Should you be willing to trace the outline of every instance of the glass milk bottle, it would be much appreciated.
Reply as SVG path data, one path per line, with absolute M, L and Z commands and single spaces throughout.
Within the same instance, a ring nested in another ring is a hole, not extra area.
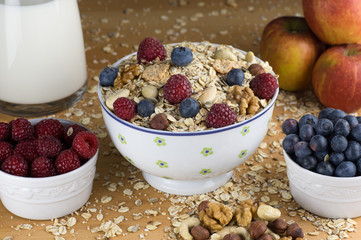
M 86 62 L 83 38 L 77 0 L 0 0 L 0 112 L 16 116 L 33 116 L 46 115 L 60 111 L 70 107 L 80 100 L 86 90 L 87 82 Z

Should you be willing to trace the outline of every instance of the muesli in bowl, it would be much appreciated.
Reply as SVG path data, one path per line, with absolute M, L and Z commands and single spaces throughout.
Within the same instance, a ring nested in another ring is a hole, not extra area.
M 208 192 L 224 184 L 232 175 L 232 170 L 252 155 L 263 139 L 268 129 L 267 123 L 272 118 L 273 106 L 278 94 L 278 82 L 270 66 L 254 56 L 252 52 L 247 53 L 229 46 L 213 44 L 206 42 L 197 43 L 185 42 L 175 44 L 163 45 L 153 38 L 146 38 L 140 43 L 138 51 L 121 59 L 101 72 L 98 93 L 106 126 L 113 142 L 123 156 L 142 171 L 145 178 L 153 187 L 171 193 L 187 195 Z

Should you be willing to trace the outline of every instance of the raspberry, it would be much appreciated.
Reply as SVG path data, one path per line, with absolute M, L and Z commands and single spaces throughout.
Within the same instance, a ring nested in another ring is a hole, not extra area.
M 256 96 L 262 99 L 264 99 L 268 100 L 272 98 L 278 87 L 277 79 L 271 74 L 269 73 L 263 73 L 258 75 L 253 79 L 251 80 L 250 85 L 251 88 Z
M 176 75 L 173 75 L 168 79 L 166 84 L 164 85 L 163 90 L 164 98 L 173 104 L 178 103 L 179 103 L 183 100 L 191 96 L 192 92 L 192 89 L 191 84 L 187 78 L 183 75 L 179 74 L 174 74 Z
M 6 159 L 12 155 L 13 153 L 13 146 L 9 143 L 4 141 L 0 141 L 0 167 L 1 165 L 4 161 Z
M 157 39 L 150 37 L 143 39 L 142 41 L 139 45 L 137 53 L 137 60 L 139 64 L 144 64 L 152 61 L 158 58 L 161 61 L 165 59 L 167 55 L 166 51 L 164 47 Z
M 77 134 L 78 133 L 83 131 L 87 131 L 88 130 L 84 127 L 77 124 L 72 124 L 68 126 L 64 129 L 63 139 L 64 141 L 67 146 L 71 146 L 74 138 Z
M 35 125 L 35 130 L 37 137 L 40 137 L 46 135 L 50 135 L 62 140 L 64 128 L 60 121 L 56 119 L 44 119 Z
M 86 131 L 84 131 L 77 134 L 74 139 L 72 145 L 73 150 L 76 152 L 81 159 L 89 159 L 94 156 L 98 149 L 99 145 L 97 137 L 93 133 Z
M 217 128 L 227 126 L 232 124 L 235 123 L 236 119 L 237 116 L 235 112 L 225 104 L 223 103 L 219 103 L 217 104 L 213 104 L 208 114 L 207 115 L 206 120 L 205 122 L 207 127 L 212 128 L 210 127 Z
M 68 149 L 61 152 L 56 159 L 55 163 L 55 167 L 59 175 L 60 174 L 61 174 L 69 172 L 74 170 L 80 167 L 81 163 L 79 158 L 77 154 L 71 149 Z
M 30 165 L 33 161 L 33 160 L 39 156 L 39 154 L 36 148 L 35 140 L 30 140 L 22 142 L 21 142 L 16 145 L 14 151 L 14 153 L 19 155 L 22 156 Z
M 16 142 L 19 142 L 31 139 L 34 139 L 35 135 L 33 134 L 35 133 L 34 128 L 28 120 L 24 118 L 18 118 L 12 121 L 11 122 L 11 129 L 12 127 L 11 135 L 12 139 Z
M 25 159 L 19 155 L 15 154 L 6 159 L 2 164 L 1 166 L 1 170 L 7 173 L 18 176 L 24 176 L 24 177 L 28 175 L 28 165 Z
M 53 163 L 49 158 L 43 156 L 39 156 L 41 157 L 36 158 L 31 165 L 31 168 L 30 173 L 32 177 L 47 177 L 56 175 L 56 171 L 55 167 Z
M 2 141 L 9 140 L 11 137 L 11 125 L 7 123 L 3 122 L 0 122 L 0 141 Z
M 50 136 L 46 135 L 36 139 L 36 140 L 35 146 L 36 144 L 36 149 L 40 156 L 52 157 L 56 157 L 61 151 L 62 149 L 62 145 L 59 139 L 58 139 L 53 136 Z
M 125 97 L 120 97 L 113 103 L 114 113 L 120 118 L 128 121 L 133 118 L 133 117 L 136 113 L 136 103 L 132 100 Z

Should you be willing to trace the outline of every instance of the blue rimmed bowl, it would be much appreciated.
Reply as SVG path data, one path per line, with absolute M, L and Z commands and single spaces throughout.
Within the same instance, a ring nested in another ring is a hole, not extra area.
M 226 127 L 196 132 L 174 132 L 157 130 L 141 127 L 119 118 L 106 106 L 100 84 L 97 91 L 102 110 L 105 125 L 113 143 L 126 160 L 141 170 L 146 181 L 152 186 L 157 189 L 171 194 L 186 195 L 200 194 L 214 190 L 226 183 L 233 174 L 233 169 L 240 165 L 254 153 L 266 135 L 268 128 L 268 124 L 272 117 L 275 102 L 278 95 L 278 89 L 267 106 L 250 119 Z M 119 65 L 121 59 L 112 66 Z M 127 59 L 135 53 L 122 58 Z

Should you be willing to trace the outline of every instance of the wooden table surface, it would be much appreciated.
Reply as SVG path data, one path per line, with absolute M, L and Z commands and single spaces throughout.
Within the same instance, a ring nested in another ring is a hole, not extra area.
M 256 200 L 266 202 L 280 208 L 285 219 L 299 223 L 305 232 L 305 239 L 338 239 L 330 236 L 340 236 L 341 228 L 333 228 L 336 220 L 324 219 L 309 213 L 298 206 L 289 196 L 289 187 L 283 157 L 279 154 L 281 150 L 280 143 L 284 136 L 280 129 L 281 122 L 288 117 L 298 118 L 305 113 L 318 113 L 322 107 L 310 90 L 298 93 L 281 91 L 275 109 L 269 131 L 259 149 L 248 161 L 237 168 L 232 179 L 226 186 L 215 191 L 201 196 L 182 197 L 165 194 L 149 187 L 139 189 L 135 187 L 135 183 L 144 181 L 140 171 L 130 165 L 116 150 L 106 132 L 95 90 L 99 73 L 104 67 L 125 55 L 131 53 L 143 38 L 153 36 L 165 43 L 188 41 L 209 41 L 215 43 L 229 44 L 247 51 L 253 51 L 258 57 L 261 32 L 266 24 L 275 17 L 286 15 L 302 15 L 301 0 L 205 0 L 201 1 L 181 0 L 79 0 L 79 6 L 82 22 L 88 70 L 88 90 L 83 99 L 72 108 L 48 117 L 65 118 L 84 123 L 97 134 L 100 140 L 100 151 L 97 167 L 97 175 L 94 181 L 93 191 L 88 203 L 74 214 L 59 219 L 44 221 L 33 221 L 15 216 L 9 212 L 0 204 L 0 239 L 108 239 L 105 232 L 94 232 L 95 228 L 106 222 L 116 224 L 122 229 L 122 233 L 113 239 L 168 239 L 181 238 L 172 232 L 177 232 L 177 224 L 184 217 L 194 212 L 197 203 L 203 196 L 222 201 L 222 195 L 238 186 L 241 194 L 249 195 Z M 353 232 L 345 231 L 351 239 L 361 239 L 356 225 Z M 17 117 L 0 114 L 0 121 L 7 122 Z M 66 221 L 72 216 L 77 220 L 75 226 L 66 226 Z M 56 236 L 49 231 L 51 225 L 63 234 Z M 105 197 L 112 197 L 110 202 L 104 201 Z M 361 218 L 356 218 L 355 223 L 361 223 Z M 120 208 L 130 211 L 118 212 Z M 123 215 L 124 221 L 117 222 Z M 158 227 L 153 229 L 150 225 Z M 130 188 L 132 194 L 128 194 Z

